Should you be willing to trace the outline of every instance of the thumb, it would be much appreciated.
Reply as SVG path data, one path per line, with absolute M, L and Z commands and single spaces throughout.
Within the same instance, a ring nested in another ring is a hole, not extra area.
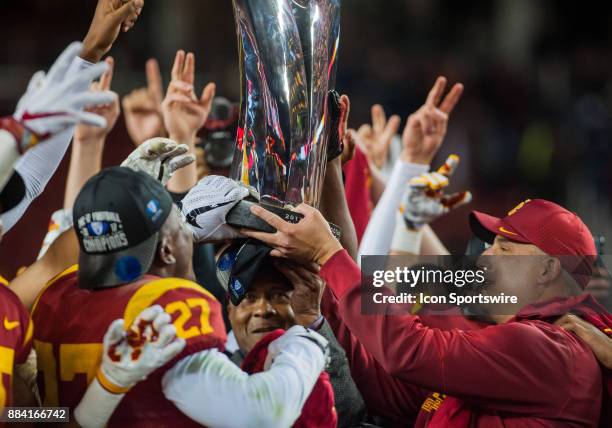
M 114 25 L 118 25 L 126 21 L 130 18 L 136 19 L 137 15 L 137 9 L 136 5 L 134 1 L 130 0 L 125 4 L 111 14 L 111 19 Z
M 340 139 L 343 139 L 345 133 L 348 127 L 348 123 L 350 112 L 350 98 L 346 95 L 342 95 L 340 98 L 340 117 L 338 123 L 338 127 L 339 127 L 338 131 L 339 133 Z
M 445 195 L 441 198 L 441 202 L 443 206 L 447 207 L 449 210 L 471 202 L 472 198 L 472 193 L 468 191 L 464 191 L 449 195 Z

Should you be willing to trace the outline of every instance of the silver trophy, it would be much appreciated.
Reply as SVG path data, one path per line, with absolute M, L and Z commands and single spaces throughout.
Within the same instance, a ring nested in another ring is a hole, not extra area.
M 240 116 L 234 157 L 230 177 L 256 191 L 260 203 L 293 222 L 300 219 L 285 209 L 303 202 L 313 206 L 318 206 L 327 160 L 327 145 L 330 135 L 330 114 L 328 106 L 328 92 L 334 88 L 340 27 L 340 0 L 233 0 L 240 59 L 241 93 Z M 244 217 L 241 221 L 238 208 L 227 218 L 230 224 L 254 227 Z M 245 215 L 245 204 L 240 204 Z

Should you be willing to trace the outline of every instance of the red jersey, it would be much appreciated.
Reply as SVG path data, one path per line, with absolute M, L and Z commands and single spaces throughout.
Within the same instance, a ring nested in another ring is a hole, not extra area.
M 13 370 L 15 365 L 24 363 L 27 359 L 31 349 L 31 343 L 33 328 L 28 312 L 23 306 L 18 298 L 9 288 L 4 285 L 0 285 L 0 328 L 0 409 L 12 405 L 12 400 Z
M 163 307 L 171 316 L 178 336 L 186 340 L 187 346 L 173 361 L 156 371 L 128 392 L 110 419 L 108 426 L 154 427 L 199 426 L 184 415 L 164 396 L 161 385 L 161 379 L 166 370 L 183 357 L 207 349 L 216 348 L 223 349 L 226 339 L 225 327 L 219 302 L 203 288 L 190 281 L 174 278 L 163 279 L 148 275 L 136 282 L 118 287 L 95 290 L 87 290 L 78 288 L 77 265 L 61 274 L 49 283 L 39 296 L 32 311 L 33 320 L 39 327 L 34 336 L 34 346 L 37 353 L 39 372 L 39 385 L 44 405 L 76 407 L 93 379 L 101 361 L 104 334 L 114 319 L 123 318 L 127 327 L 146 308 L 157 304 Z

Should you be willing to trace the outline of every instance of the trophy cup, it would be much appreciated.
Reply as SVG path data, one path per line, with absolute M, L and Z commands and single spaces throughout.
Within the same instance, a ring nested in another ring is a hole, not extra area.
M 327 161 L 327 147 L 331 132 L 328 102 L 329 91 L 334 89 L 340 26 L 340 0 L 233 0 L 240 58 L 241 100 L 236 147 L 229 177 L 250 188 L 257 198 L 240 202 L 228 215 L 227 222 L 234 226 L 273 232 L 272 227 L 250 213 L 250 204 L 257 203 L 288 221 L 298 222 L 302 215 L 289 210 L 303 202 L 318 207 Z M 335 234 L 339 235 L 339 228 L 331 226 Z

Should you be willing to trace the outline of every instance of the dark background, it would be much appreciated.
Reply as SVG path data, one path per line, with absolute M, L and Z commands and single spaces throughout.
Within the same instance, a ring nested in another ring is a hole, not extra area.
M 612 5 L 608 2 L 578 2 L 566 0 L 489 0 L 462 2 L 443 0 L 344 0 L 338 89 L 352 98 L 351 126 L 356 128 L 369 119 L 369 108 L 374 102 L 405 118 L 422 103 L 437 74 L 465 83 L 466 93 L 451 118 L 449 133 L 436 164 L 452 152 L 462 156 L 462 165 L 452 187 L 471 189 L 475 196 L 470 207 L 501 215 L 526 198 L 547 197 L 577 212 L 596 234 L 612 235 L 610 192 L 612 185 L 612 153 L 610 149 L 612 98 Z M 113 89 L 122 95 L 145 84 L 144 63 L 148 57 L 158 58 L 167 84 L 173 55 L 178 48 L 195 51 L 198 71 L 196 93 L 207 81 L 216 81 L 218 94 L 237 101 L 239 87 L 235 31 L 230 0 L 148 0 L 135 29 L 121 36 L 111 51 L 117 62 Z M 38 69 L 46 69 L 70 41 L 83 39 L 95 7 L 95 0 L 33 0 L 14 2 L 3 1 L 0 22 L 3 40 L 0 50 L 0 114 L 11 114 L 31 75 Z M 20 266 L 30 264 L 37 254 L 51 213 L 61 207 L 69 154 L 42 196 L 37 199 L 21 222 L 6 235 L 1 245 L 0 273 L 10 278 Z M 452 251 L 462 252 L 469 234 L 466 215 L 469 208 L 463 208 L 433 225 Z M 104 165 L 118 164 L 132 149 L 121 117 L 107 141 Z

